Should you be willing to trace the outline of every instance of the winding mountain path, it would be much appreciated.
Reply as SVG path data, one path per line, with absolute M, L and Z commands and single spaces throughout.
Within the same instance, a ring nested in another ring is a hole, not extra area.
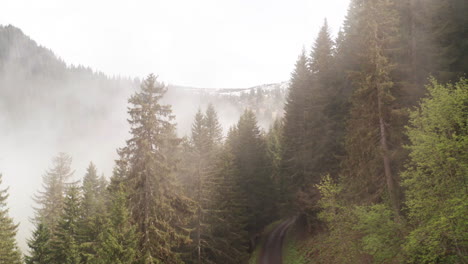
M 284 221 L 275 227 L 271 233 L 268 236 L 263 247 L 263 249 L 260 256 L 260 260 L 259 264 L 282 264 L 282 251 L 284 239 L 287 231 L 290 227 L 295 221 L 297 217 L 294 217 Z

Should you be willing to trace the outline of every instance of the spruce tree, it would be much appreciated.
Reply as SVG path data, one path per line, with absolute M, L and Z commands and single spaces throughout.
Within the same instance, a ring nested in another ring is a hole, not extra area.
M 0 264 L 22 264 L 21 254 L 17 246 L 15 237 L 17 232 L 18 225 L 14 224 L 13 220 L 8 214 L 8 210 L 6 201 L 8 198 L 8 189 L 0 189 Z M 2 174 L 0 174 L 0 187 L 2 183 Z
M 128 112 L 130 116 L 129 122 L 131 127 L 130 133 L 131 137 L 124 148 L 119 151 L 122 158 L 128 166 L 124 180 L 128 191 L 129 203 L 132 219 L 136 226 L 140 237 L 139 246 L 138 262 L 147 264 L 152 263 L 165 263 L 170 264 L 181 263 L 181 259 L 175 249 L 190 240 L 184 227 L 186 216 L 190 213 L 188 202 L 177 192 L 178 188 L 175 184 L 173 174 L 176 162 L 174 155 L 175 150 L 180 141 L 175 134 L 175 126 L 171 109 L 169 105 L 161 105 L 160 101 L 166 92 L 165 86 L 157 81 L 155 75 L 149 75 L 141 85 L 141 90 L 133 95 L 129 100 L 130 106 Z

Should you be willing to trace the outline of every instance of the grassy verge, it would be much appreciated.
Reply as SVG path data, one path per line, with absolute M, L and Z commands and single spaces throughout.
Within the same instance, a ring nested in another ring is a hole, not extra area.
M 304 241 L 299 240 L 297 234 L 298 231 L 293 227 L 287 232 L 285 239 L 283 247 L 283 264 L 305 264 L 307 263 L 303 250 L 301 250 Z
M 278 220 L 266 226 L 262 232 L 261 238 L 253 253 L 251 255 L 248 263 L 251 264 L 258 264 L 260 256 L 261 251 L 263 250 L 263 246 L 267 236 L 277 225 L 281 223 L 282 220 Z

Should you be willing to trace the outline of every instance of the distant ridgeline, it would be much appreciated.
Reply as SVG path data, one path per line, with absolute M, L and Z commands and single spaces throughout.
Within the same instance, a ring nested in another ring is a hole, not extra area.
M 204 109 L 209 103 L 213 104 L 220 117 L 220 121 L 225 131 L 231 126 L 236 123 L 239 117 L 245 109 L 250 109 L 255 113 L 260 126 L 266 130 L 277 119 L 283 117 L 284 105 L 289 82 L 281 82 L 283 83 L 267 84 L 249 88 L 227 89 L 217 89 L 197 88 L 169 85 L 164 101 L 173 105 L 174 112 L 178 121 L 178 129 L 184 133 L 190 130 L 190 126 L 193 118 L 192 113 L 196 112 L 199 108 Z
M 26 120 L 40 119 L 45 122 L 50 121 L 54 124 L 63 123 L 68 124 L 67 129 L 74 131 L 86 128 L 85 122 L 97 121 L 107 117 L 113 111 L 115 106 L 126 106 L 126 96 L 132 92 L 130 88 L 138 85 L 138 81 L 122 78 L 111 78 L 103 74 L 81 66 L 68 66 L 50 50 L 38 45 L 19 29 L 10 25 L 5 27 L 0 26 L 0 110 L 2 114 L 0 120 L 5 120 L 16 127 L 25 125 Z
M 15 26 L 0 26 L 0 113 L 0 121 L 7 121 L 16 127 L 31 119 L 54 120 L 52 123 L 70 124 L 67 129 L 74 131 L 87 128 L 86 124 L 90 125 L 94 122 L 114 118 L 115 112 L 125 114 L 128 96 L 139 86 L 140 80 L 120 77 L 110 77 L 101 72 L 97 72 L 88 67 L 68 65 L 50 50 L 39 45 Z M 283 104 L 288 83 L 284 83 L 263 85 L 244 89 L 201 89 L 171 85 L 164 101 L 172 105 L 179 125 L 178 131 L 183 134 L 189 131 L 189 125 L 193 114 L 199 107 L 205 107 L 209 102 L 213 103 L 219 112 L 224 127 L 228 127 L 235 123 L 245 108 L 251 108 L 258 116 L 260 125 L 266 129 L 276 118 L 282 116 Z

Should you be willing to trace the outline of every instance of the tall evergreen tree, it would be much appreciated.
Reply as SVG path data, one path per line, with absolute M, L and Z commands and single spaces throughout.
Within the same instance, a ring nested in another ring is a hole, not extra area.
M 125 181 L 128 189 L 129 203 L 132 219 L 136 226 L 140 236 L 139 247 L 139 263 L 165 263 L 169 264 L 182 263 L 179 254 L 175 252 L 176 248 L 189 241 L 186 231 L 183 227 L 185 223 L 185 215 L 189 213 L 188 203 L 177 191 L 173 173 L 176 161 L 173 152 L 180 141 L 175 134 L 175 124 L 171 122 L 174 118 L 170 106 L 160 104 L 160 100 L 164 96 L 166 89 L 164 85 L 158 82 L 154 75 L 149 75 L 141 85 L 141 90 L 133 95 L 129 100 L 130 106 L 128 112 L 130 116 L 129 122 L 131 126 L 131 137 L 124 148 L 119 151 L 122 157 L 128 165 L 128 170 L 125 176 Z
M 0 264 L 18 264 L 22 263 L 21 254 L 17 246 L 15 237 L 17 232 L 18 225 L 14 224 L 13 219 L 9 217 L 7 205 L 6 201 L 8 197 L 7 189 L 0 189 Z M 0 174 L 0 186 L 2 183 L 2 174 Z
M 391 142 L 391 138 L 397 140 L 401 134 L 393 121 L 398 119 L 394 118 L 397 107 L 394 95 L 397 91 L 391 77 L 393 65 L 390 60 L 388 49 L 392 46 L 392 42 L 398 30 L 398 16 L 395 5 L 391 1 L 383 0 L 373 1 L 361 0 L 359 22 L 356 26 L 361 34 L 360 39 L 361 51 L 358 55 L 361 62 L 361 69 L 353 73 L 353 80 L 356 88 L 353 94 L 350 118 L 348 122 L 346 147 L 347 155 L 345 162 L 346 185 L 354 197 L 361 201 L 379 201 L 383 196 L 385 189 L 394 209 L 399 212 L 400 202 L 399 190 L 396 176 L 396 168 L 392 161 L 398 151 L 401 151 L 401 142 Z

